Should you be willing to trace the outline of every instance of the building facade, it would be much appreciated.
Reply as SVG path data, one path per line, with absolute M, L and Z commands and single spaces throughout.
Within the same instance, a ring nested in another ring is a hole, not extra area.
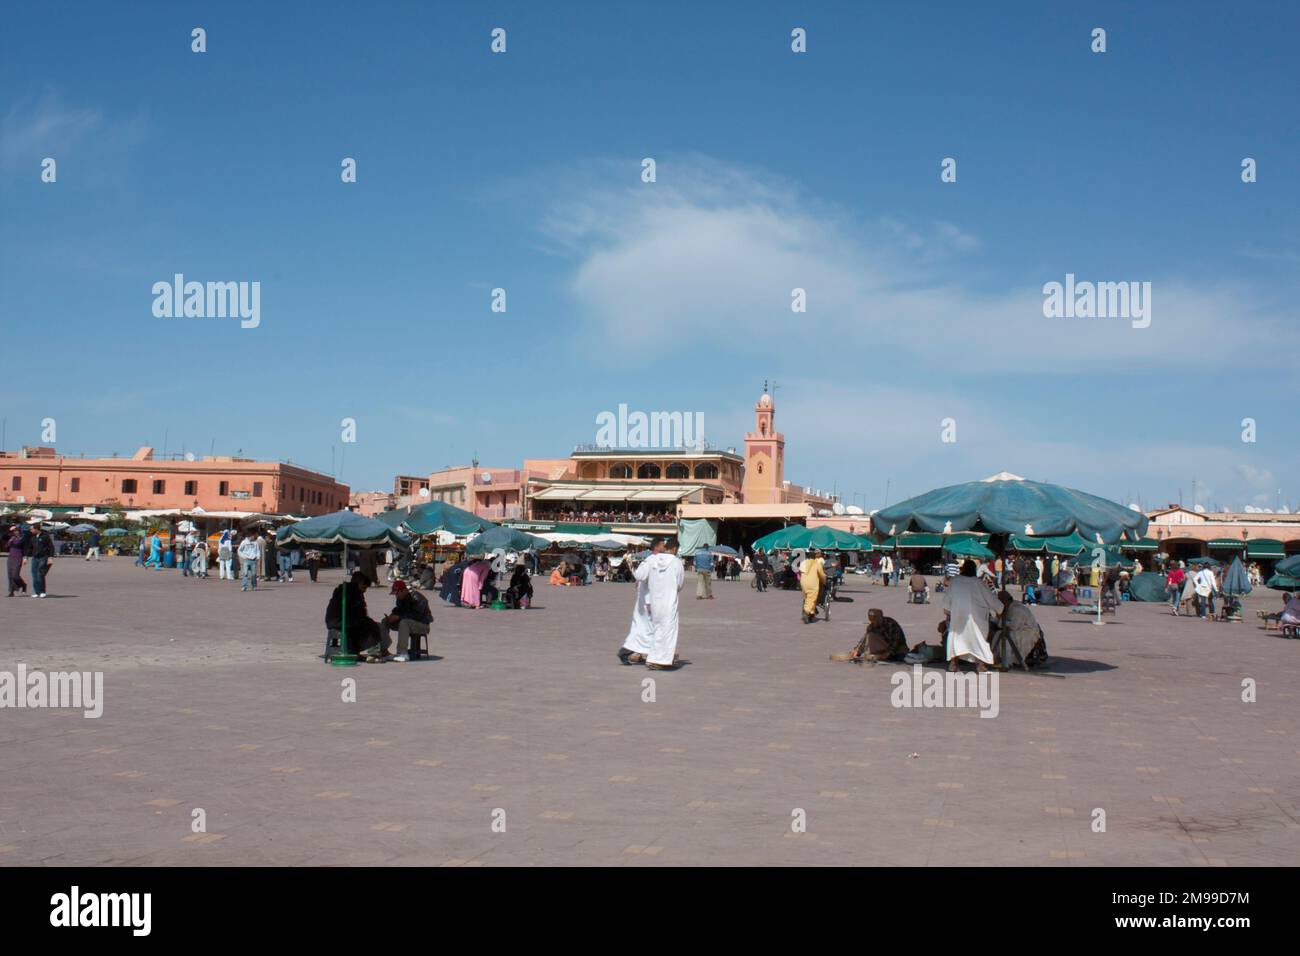
M 591 524 L 622 531 L 623 527 L 670 533 L 685 513 L 715 516 L 739 508 L 748 519 L 785 521 L 804 518 L 835 507 L 835 497 L 808 491 L 783 479 L 785 437 L 775 430 L 775 405 L 765 391 L 755 406 L 755 430 L 744 436 L 744 454 L 710 447 L 629 448 L 600 445 L 579 446 L 565 459 L 525 459 L 520 468 L 483 467 L 477 463 L 434 471 L 425 480 L 401 475 L 395 481 L 393 506 L 400 507 L 433 500 L 444 501 L 490 520 L 536 523 Z
M 1252 512 L 1200 512 L 1172 505 L 1147 513 L 1150 521 L 1147 536 L 1159 542 L 1160 550 L 1177 558 L 1209 556 L 1226 560 L 1237 554 L 1248 560 L 1271 561 L 1300 552 L 1300 514 L 1287 514 Z
M 33 447 L 14 452 L 0 452 L 0 502 L 38 507 L 61 506 L 105 508 L 231 511 L 309 515 L 322 514 L 343 509 L 349 501 L 349 489 L 328 476 L 291 464 L 211 455 L 195 460 L 154 458 L 153 448 L 144 446 L 130 458 L 77 458 L 59 455 L 52 447 Z

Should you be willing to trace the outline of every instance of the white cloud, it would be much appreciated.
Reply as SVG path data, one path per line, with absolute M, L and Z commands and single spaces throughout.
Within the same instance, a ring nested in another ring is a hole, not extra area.
M 1126 319 L 1046 319 L 1042 313 L 1042 283 L 1063 280 L 1065 274 L 1035 276 L 991 292 L 977 291 L 957 276 L 977 271 L 969 257 L 982 247 L 979 239 L 955 222 L 914 224 L 885 213 L 867 224 L 779 179 L 705 159 L 660 163 L 657 183 L 608 188 L 615 174 L 601 165 L 560 183 L 543 228 L 548 239 L 577 260 L 568 286 L 585 320 L 615 344 L 642 340 L 647 330 L 700 348 L 718 347 L 747 356 L 784 355 L 797 340 L 821 361 L 840 364 L 857 347 L 873 363 L 921 362 L 950 372 L 1090 370 L 1220 367 L 1224 355 L 1214 345 L 1230 334 L 1235 352 L 1259 348 L 1255 361 L 1282 362 L 1285 356 L 1267 346 L 1285 338 L 1282 317 L 1269 313 L 1253 290 L 1181 276 L 1152 276 L 1152 326 L 1137 330 Z M 791 289 L 806 289 L 808 314 L 791 313 Z M 1079 280 L 1128 280 L 1134 276 L 1078 276 Z

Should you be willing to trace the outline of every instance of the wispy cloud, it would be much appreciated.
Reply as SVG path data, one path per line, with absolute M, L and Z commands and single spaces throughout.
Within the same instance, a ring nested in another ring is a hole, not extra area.
M 39 95 L 15 102 L 0 119 L 0 171 L 7 173 L 29 169 L 34 177 L 38 173 L 41 159 L 51 156 L 60 161 L 92 146 L 110 149 L 135 143 L 145 134 L 148 123 L 140 114 L 124 118 L 110 118 L 97 107 L 66 104 L 57 91 L 47 89 Z

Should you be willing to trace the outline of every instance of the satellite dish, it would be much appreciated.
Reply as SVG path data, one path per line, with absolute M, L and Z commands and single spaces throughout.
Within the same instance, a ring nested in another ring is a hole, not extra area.
M 490 472 L 485 471 L 481 473 L 481 479 L 484 484 L 490 484 L 492 476 Z
M 865 514 L 864 510 L 859 506 L 851 505 L 846 507 L 846 513 L 849 515 L 853 515 L 860 516 Z
M 423 487 L 419 489 L 419 494 L 421 497 L 428 498 L 430 495 L 430 491 L 427 487 Z
M 1138 504 L 1134 503 L 1130 503 L 1128 506 L 1130 510 L 1141 513 L 1141 509 Z
M 185 460 L 188 462 L 195 462 L 195 455 L 192 451 L 185 454 Z
M 1199 514 L 1205 514 L 1206 510 L 1205 506 L 1199 504 L 1195 506 L 1195 512 Z
M 835 502 L 832 507 L 832 512 L 836 515 L 844 515 L 846 512 L 845 506 L 839 502 Z

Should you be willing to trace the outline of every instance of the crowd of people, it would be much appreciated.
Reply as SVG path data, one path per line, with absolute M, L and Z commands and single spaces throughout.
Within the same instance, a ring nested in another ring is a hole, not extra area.
M 229 529 L 212 536 L 215 540 L 211 541 L 192 529 L 164 538 L 162 532 L 156 529 L 141 536 L 135 564 L 151 571 L 175 566 L 183 576 L 206 580 L 215 566 L 218 580 L 239 581 L 243 592 L 255 591 L 259 580 L 266 582 L 293 583 L 295 567 L 305 567 L 312 582 L 316 582 L 325 557 L 318 550 L 286 549 L 279 547 L 274 530 L 252 527 L 241 531 Z

